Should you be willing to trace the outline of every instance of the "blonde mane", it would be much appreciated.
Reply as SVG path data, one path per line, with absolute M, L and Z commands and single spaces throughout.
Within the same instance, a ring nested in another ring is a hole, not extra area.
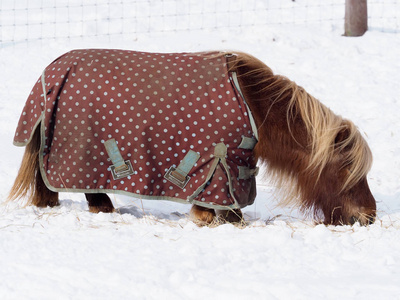
M 311 154 L 308 169 L 318 171 L 318 178 L 328 162 L 332 160 L 335 155 L 337 150 L 345 155 L 344 163 L 343 167 L 345 167 L 349 170 L 347 178 L 342 189 L 346 190 L 350 188 L 369 172 L 372 164 L 372 154 L 366 142 L 355 125 L 350 121 L 343 118 L 335 114 L 328 108 L 312 96 L 307 93 L 303 88 L 296 85 L 293 88 L 293 95 L 289 103 L 287 116 L 288 124 L 294 110 L 299 112 L 310 136 L 310 142 Z M 336 142 L 339 133 L 345 131 L 348 135 L 342 140 Z

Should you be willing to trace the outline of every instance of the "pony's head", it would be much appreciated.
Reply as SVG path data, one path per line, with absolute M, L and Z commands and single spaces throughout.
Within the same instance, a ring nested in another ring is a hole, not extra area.
M 323 145 L 315 145 L 316 149 L 312 150 L 308 165 L 298 180 L 299 185 L 298 190 L 300 198 L 300 207 L 304 210 L 312 211 L 315 214 L 322 213 L 324 218 L 324 223 L 337 225 L 342 224 L 353 224 L 358 221 L 361 225 L 367 225 L 374 222 L 376 214 L 376 202 L 369 188 L 366 177 L 372 163 L 372 154 L 367 144 L 353 123 L 347 120 L 342 120 L 339 116 L 332 115 L 340 124 L 329 129 L 332 133 L 321 134 L 319 138 L 328 140 L 316 142 Z M 307 178 L 315 178 L 313 182 L 307 182 Z
M 299 173 L 292 177 L 297 183 L 292 200 L 298 203 L 304 211 L 310 211 L 317 215 L 322 213 L 326 224 L 353 224 L 357 221 L 364 225 L 374 223 L 376 212 L 376 202 L 369 188 L 366 177 L 372 165 L 372 154 L 365 140 L 352 122 L 336 115 L 330 110 L 309 94 L 302 88 L 291 82 L 291 97 L 288 103 L 286 121 L 292 138 L 303 147 L 303 163 Z M 301 128 L 297 132 L 305 131 L 299 135 L 293 127 Z M 303 138 L 304 142 L 298 142 L 297 138 Z M 292 157 L 292 161 L 297 159 Z
M 253 114 L 258 127 L 259 141 L 255 149 L 256 156 L 266 165 L 266 169 L 281 189 L 283 195 L 281 204 L 296 204 L 305 212 L 311 213 L 317 217 L 324 217 L 324 224 L 352 224 L 358 221 L 364 225 L 370 224 L 374 221 L 376 213 L 376 205 L 375 200 L 369 189 L 366 177 L 372 163 L 372 154 L 366 142 L 353 123 L 338 116 L 299 86 L 285 77 L 273 74 L 270 68 L 255 58 L 244 54 L 239 54 L 233 68 L 239 73 L 239 79 L 244 95 Z

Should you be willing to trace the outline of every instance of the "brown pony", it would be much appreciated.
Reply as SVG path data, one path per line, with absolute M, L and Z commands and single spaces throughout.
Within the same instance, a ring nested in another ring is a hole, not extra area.
M 358 221 L 363 225 L 374 223 L 376 213 L 376 204 L 368 185 L 366 177 L 372 163 L 372 157 L 369 147 L 353 123 L 336 115 L 295 83 L 284 77 L 273 73 L 270 68 L 254 57 L 243 53 L 232 55 L 218 53 L 219 57 L 227 57 L 226 63 L 228 72 L 235 72 L 243 96 L 253 116 L 258 133 L 258 142 L 255 147 L 254 154 L 265 166 L 268 173 L 280 189 L 282 195 L 280 205 L 298 205 L 303 212 L 312 214 L 317 218 L 323 217 L 324 224 L 353 224 Z M 28 196 L 30 204 L 42 207 L 59 205 L 58 192 L 52 191 L 46 186 L 39 168 L 42 140 L 38 126 L 27 145 L 18 175 L 10 193 L 9 200 Z M 196 204 L 192 205 L 191 214 L 192 218 L 201 224 L 209 224 L 219 217 L 228 221 L 238 221 L 243 217 L 239 208 L 222 210 Z M 104 193 L 85 193 L 90 212 L 113 212 L 114 208 L 110 198 Z

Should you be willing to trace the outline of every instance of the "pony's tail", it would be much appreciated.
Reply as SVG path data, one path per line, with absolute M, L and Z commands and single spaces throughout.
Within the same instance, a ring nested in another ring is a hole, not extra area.
M 43 181 L 39 168 L 39 155 L 41 143 L 40 132 L 40 126 L 38 126 L 35 131 L 30 142 L 26 145 L 25 150 L 19 171 L 14 183 L 8 196 L 8 201 L 10 201 L 22 198 L 26 198 L 27 200 L 26 205 L 34 205 L 40 207 L 53 206 L 58 205 L 58 193 L 53 192 L 48 189 Z

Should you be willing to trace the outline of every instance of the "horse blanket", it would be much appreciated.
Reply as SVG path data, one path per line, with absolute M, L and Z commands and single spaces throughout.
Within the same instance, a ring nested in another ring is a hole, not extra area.
M 193 203 L 207 207 L 223 209 L 243 207 L 253 203 L 255 196 L 256 161 L 253 155 L 253 150 L 256 140 L 251 124 L 250 113 L 231 72 L 228 72 L 226 55 L 219 53 L 148 53 L 120 50 L 85 49 L 68 52 L 51 63 L 45 70 L 33 88 L 21 115 L 14 139 L 14 145 L 25 146 L 31 140 L 35 130 L 39 128 L 41 135 L 41 148 L 39 156 L 40 171 L 47 187 L 51 190 L 61 192 L 106 193 L 120 193 L 146 199 L 162 199 Z

